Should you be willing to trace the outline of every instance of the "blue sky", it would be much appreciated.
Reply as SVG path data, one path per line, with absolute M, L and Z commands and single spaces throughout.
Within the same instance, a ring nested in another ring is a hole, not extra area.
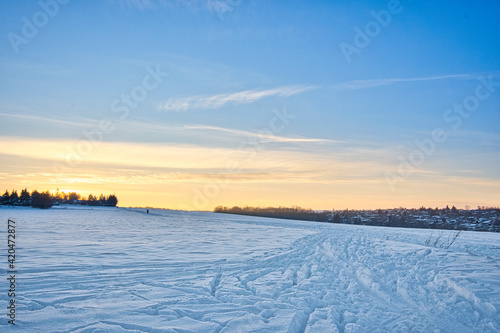
M 76 190 L 83 193 L 116 192 L 122 204 L 186 209 L 211 209 L 217 205 L 301 205 L 317 209 L 439 206 L 498 205 L 500 198 L 500 115 L 500 44 L 499 1 L 442 1 L 435 3 L 416 1 L 309 1 L 182 0 L 72 1 L 41 0 L 42 5 L 35 1 L 5 1 L 0 4 L 1 19 L 0 68 L 0 136 L 3 143 L 0 152 L 0 184 L 9 189 L 15 188 Z M 437 128 L 446 132 L 446 138 L 425 148 L 415 142 L 429 142 Z M 474 111 L 459 114 L 452 110 L 455 104 L 470 103 Z M 107 120 L 114 130 L 99 134 L 101 120 Z M 137 94 L 140 98 L 127 107 L 122 96 Z M 345 45 L 358 49 L 346 56 Z M 161 75 L 156 82 L 150 73 Z M 144 89 L 144 79 L 151 89 Z

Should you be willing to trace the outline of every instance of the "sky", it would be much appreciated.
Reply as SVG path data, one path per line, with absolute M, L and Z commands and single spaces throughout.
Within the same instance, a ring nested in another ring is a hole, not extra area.
M 192 210 L 211 210 L 216 206 L 300 206 L 315 209 L 370 209 L 399 207 L 500 206 L 500 36 L 500 1 L 335 1 L 195 0 L 63 0 L 1 1 L 0 7 L 0 188 L 75 191 L 85 194 L 117 194 L 119 205 Z

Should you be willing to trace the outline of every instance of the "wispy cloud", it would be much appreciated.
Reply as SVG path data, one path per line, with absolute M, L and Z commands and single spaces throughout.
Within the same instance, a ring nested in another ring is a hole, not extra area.
M 7 71 L 16 72 L 24 72 L 34 74 L 34 73 L 46 76 L 52 76 L 57 77 L 74 75 L 79 73 L 79 70 L 64 67 L 60 65 L 54 64 L 48 64 L 29 62 L 17 60 L 11 60 L 0 63 L 0 69 Z
M 263 141 L 271 142 L 292 143 L 319 143 L 334 142 L 338 143 L 343 141 L 338 141 L 326 139 L 312 138 L 291 137 L 287 137 L 274 135 L 269 135 L 261 133 L 228 128 L 219 127 L 213 126 L 191 125 L 187 125 L 183 128 L 190 130 L 204 130 L 220 132 L 227 133 L 235 136 L 242 137 L 253 137 L 258 138 Z
M 137 8 L 141 10 L 163 8 L 167 8 L 175 6 L 182 6 L 189 9 L 194 12 L 201 11 L 208 11 L 212 12 L 219 13 L 231 12 L 235 5 L 239 4 L 239 2 L 232 0 L 115 0 L 115 1 L 128 6 Z
M 80 118 L 79 117 L 77 121 L 60 119 L 43 116 L 39 116 L 31 114 L 18 114 L 6 113 L 0 112 L 0 118 L 3 117 L 16 118 L 34 122 L 46 122 L 53 123 L 66 126 L 78 127 L 82 127 L 97 126 L 99 121 L 88 119 Z
M 357 90 L 389 85 L 397 83 L 415 82 L 422 81 L 429 81 L 451 79 L 473 80 L 477 79 L 479 74 L 455 74 L 453 75 L 449 75 L 433 76 L 417 78 L 396 78 L 376 79 L 358 80 L 354 80 L 342 83 L 335 85 L 330 88 L 336 91 L 349 90 Z
M 120 0 L 120 2 L 125 4 L 129 6 L 138 8 L 142 10 L 145 9 L 150 8 L 158 1 L 146 0 Z
M 178 138 L 198 138 L 202 143 L 216 139 L 217 142 L 224 134 L 229 144 L 231 137 L 238 142 L 252 138 L 257 138 L 260 142 L 277 143 L 287 143 L 292 144 L 297 143 L 341 143 L 342 141 L 318 138 L 281 136 L 257 131 L 250 131 L 238 129 L 197 124 L 189 125 L 164 124 L 156 122 L 152 123 L 135 120 L 115 121 L 119 131 L 137 134 L 141 133 L 148 134 L 154 133 L 158 135 L 156 139 L 165 142 L 165 136 L 174 136 Z M 4 117 L 21 119 L 26 122 L 35 123 L 52 123 L 66 127 L 85 128 L 98 128 L 99 124 L 98 120 L 86 118 L 78 118 L 74 120 L 63 119 L 26 114 L 16 114 L 0 112 L 0 119 Z
M 103 142 L 93 150 L 91 154 L 81 157 L 75 153 L 73 148 L 79 144 L 79 140 L 49 140 L 0 136 L 0 155 L 6 155 L 31 158 L 44 160 L 65 162 L 70 155 L 77 160 L 81 160 L 83 164 L 126 166 L 154 167 L 179 170 L 212 169 L 225 169 L 228 161 L 239 161 L 246 169 L 264 169 L 277 166 L 287 169 L 294 169 L 297 164 L 303 165 L 310 160 L 312 154 L 306 152 L 271 150 L 261 150 L 255 157 L 251 157 L 254 151 L 244 149 L 200 146 L 191 144 L 139 143 L 127 142 Z M 324 157 L 320 155 L 320 160 Z
M 388 165 L 383 161 L 367 160 L 350 162 L 346 162 L 345 154 L 349 155 L 353 152 L 347 152 L 336 154 L 328 154 L 326 150 L 318 151 L 302 151 L 294 149 L 287 150 L 279 149 L 267 149 L 256 152 L 252 149 L 213 147 L 208 147 L 190 144 L 179 144 L 115 142 L 103 142 L 84 158 L 80 167 L 76 169 L 68 168 L 69 172 L 73 171 L 79 173 L 85 167 L 110 169 L 108 168 L 137 168 L 145 170 L 160 169 L 164 172 L 201 173 L 205 174 L 222 173 L 227 172 L 228 162 L 233 162 L 240 166 L 238 173 L 266 173 L 286 170 L 288 172 L 311 172 L 319 174 L 344 174 L 346 170 L 358 176 L 367 172 L 374 174 L 386 169 Z M 76 160 L 80 160 L 72 148 L 78 145 L 78 140 L 44 140 L 18 137 L 6 137 L 0 136 L 0 142 L 5 143 L 0 146 L 0 158 L 25 158 L 38 160 L 37 164 L 57 162 L 65 163 L 69 154 Z
M 231 136 L 240 141 L 251 138 L 256 138 L 263 142 L 286 143 L 340 143 L 345 141 L 317 138 L 280 136 L 259 131 L 250 131 L 238 129 L 215 126 L 195 124 L 191 125 L 173 125 L 154 123 L 150 123 L 138 121 L 127 121 L 122 123 L 122 127 L 128 131 L 153 133 L 163 134 L 165 133 L 174 134 L 180 137 L 187 136 L 191 138 L 196 137 L 200 139 L 204 142 L 213 138 L 220 139 L 222 135 L 226 135 L 225 139 Z
M 294 85 L 296 86 L 287 86 L 263 90 L 248 90 L 229 94 L 207 95 L 199 95 L 182 98 L 171 98 L 159 106 L 159 109 L 163 111 L 186 111 L 198 109 L 214 109 L 219 108 L 227 104 L 247 104 L 252 103 L 263 98 L 274 96 L 282 96 L 286 97 L 316 89 L 319 87 L 311 86 Z M 444 80 L 448 79 L 463 80 L 476 80 L 480 74 L 476 73 L 471 73 L 467 74 L 457 74 L 434 76 L 411 78 L 394 78 L 355 80 L 340 83 L 330 87 L 333 91 L 356 90 L 378 87 L 399 83 Z
M 229 103 L 236 104 L 249 104 L 266 97 L 275 96 L 280 96 L 287 97 L 315 89 L 315 87 L 307 86 L 287 86 L 264 90 L 248 90 L 229 94 L 207 95 L 200 95 L 183 98 L 171 98 L 160 106 L 160 110 L 167 111 L 186 111 L 196 109 L 215 109 L 223 106 Z

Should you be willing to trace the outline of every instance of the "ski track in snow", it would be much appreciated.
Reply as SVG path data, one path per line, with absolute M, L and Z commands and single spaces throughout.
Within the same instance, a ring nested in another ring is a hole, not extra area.
M 72 333 L 105 332 L 291 332 L 499 332 L 500 325 L 500 234 L 464 232 L 453 246 L 447 250 L 423 246 L 430 230 L 369 227 L 279 220 L 207 213 L 188 213 L 154 210 L 148 215 L 137 209 L 55 209 L 44 211 L 25 208 L 9 209 L 1 208 L 1 220 L 16 219 L 18 280 L 16 328 L 24 332 L 63 332 Z M 1 292 L 0 307 L 6 310 L 7 292 Z M 0 331 L 10 328 L 4 315 L 0 325 Z M 2 277 L 1 290 L 8 290 L 6 279 Z M 5 263 L 0 269 L 1 276 L 7 276 Z M 1 230 L 2 239 L 6 239 L 6 230 Z

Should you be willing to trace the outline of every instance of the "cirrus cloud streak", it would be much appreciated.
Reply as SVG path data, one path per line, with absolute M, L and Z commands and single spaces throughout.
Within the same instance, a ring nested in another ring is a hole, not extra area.
M 274 96 L 287 97 L 315 89 L 315 87 L 307 86 L 286 86 L 264 90 L 247 90 L 234 93 L 211 95 L 199 95 L 182 98 L 171 98 L 159 106 L 159 109 L 163 111 L 186 111 L 198 109 L 216 109 L 228 104 L 249 104 L 264 98 Z

